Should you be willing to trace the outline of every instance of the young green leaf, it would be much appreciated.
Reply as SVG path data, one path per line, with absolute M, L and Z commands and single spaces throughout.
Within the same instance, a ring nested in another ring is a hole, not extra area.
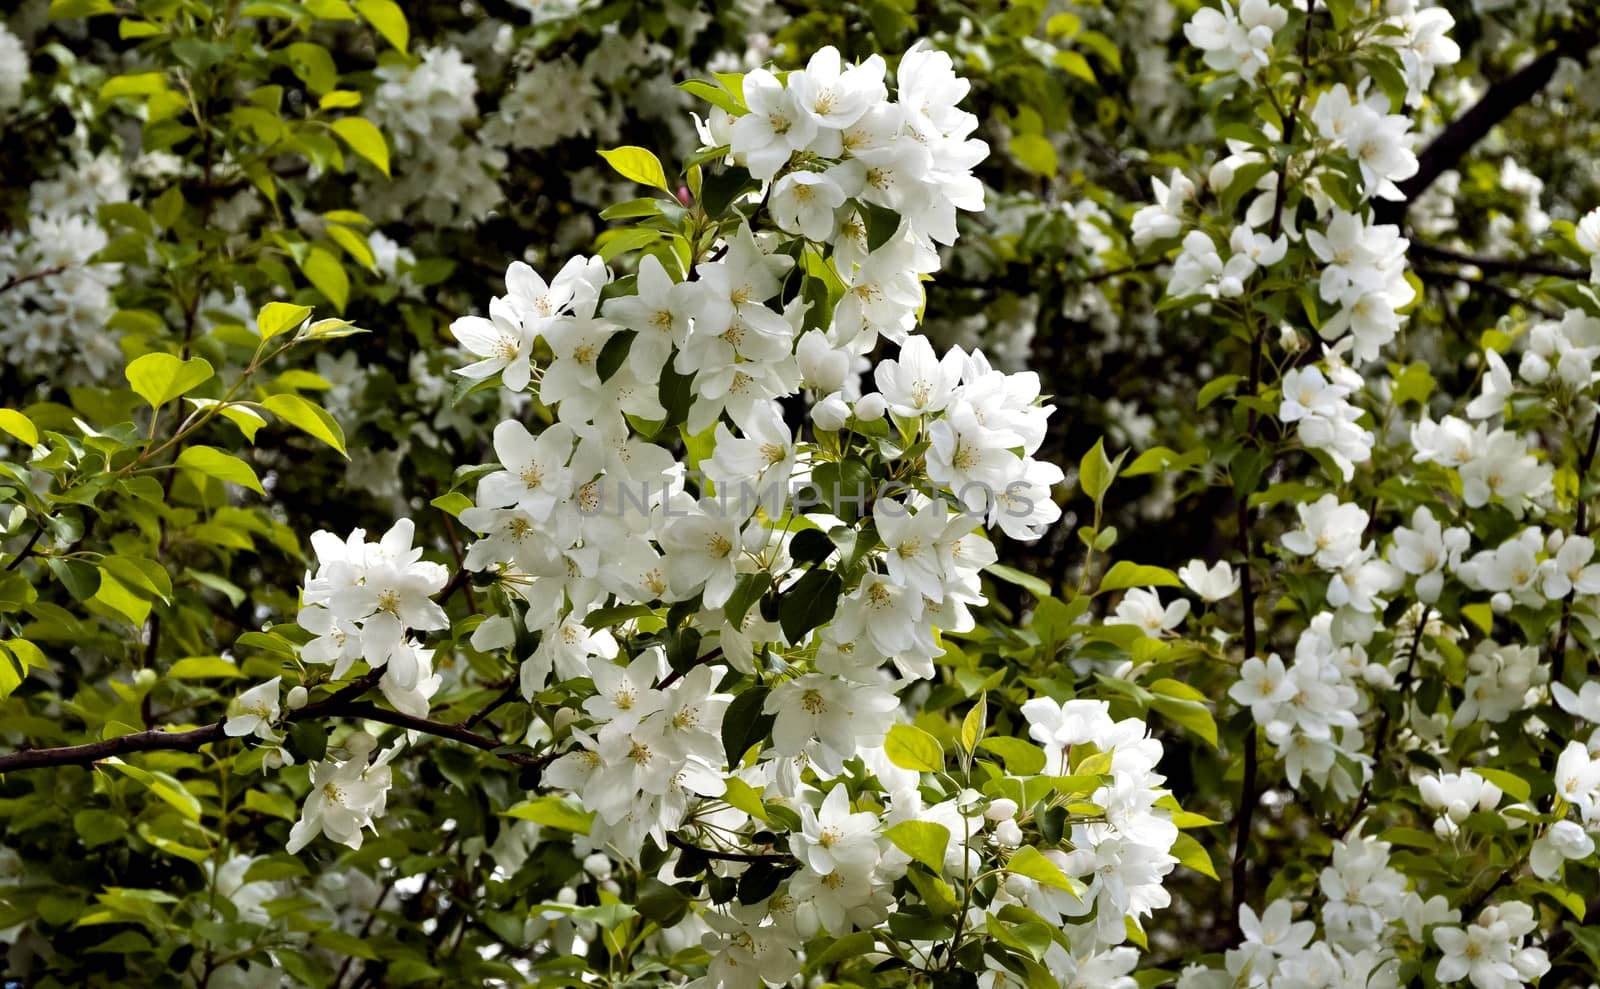
M 151 353 L 138 358 L 126 366 L 125 375 L 132 389 L 154 408 L 158 408 L 168 402 L 185 394 L 211 378 L 214 373 L 211 364 L 199 356 L 185 360 L 166 353 Z
M 635 182 L 671 193 L 663 167 L 655 155 L 647 149 L 636 146 L 624 146 L 613 149 L 602 150 L 598 153 L 621 175 Z

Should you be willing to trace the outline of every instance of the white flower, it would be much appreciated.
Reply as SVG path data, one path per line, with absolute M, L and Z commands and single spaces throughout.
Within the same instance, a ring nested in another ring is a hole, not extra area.
M 1182 233 L 1185 207 L 1195 199 L 1195 185 L 1180 170 L 1174 168 L 1165 184 L 1158 178 L 1151 179 L 1155 202 L 1138 210 L 1132 219 L 1132 241 L 1140 250 L 1157 241 L 1177 237 Z
M 742 158 L 753 177 L 764 181 L 772 179 L 794 151 L 804 149 L 817 133 L 816 120 L 772 74 L 764 69 L 755 69 L 745 75 L 742 92 L 750 112 L 738 118 L 734 123 L 730 148 L 734 155 Z
M 1596 208 L 1585 215 L 1576 226 L 1574 236 L 1578 247 L 1590 255 L 1591 263 L 1591 280 L 1600 284 L 1600 208 Z
M 807 868 L 821 875 L 837 872 L 860 875 L 870 872 L 877 864 L 880 854 L 875 834 L 879 819 L 873 813 L 851 813 L 847 788 L 842 782 L 835 785 L 824 800 L 819 810 L 813 811 L 808 803 L 800 806 L 801 832 L 790 836 L 791 853 Z
M 1600 681 L 1589 680 L 1584 683 L 1579 691 L 1575 693 L 1563 683 L 1556 681 L 1551 683 L 1551 690 L 1554 700 L 1560 708 L 1575 716 L 1592 723 L 1600 724 Z
M 311 789 L 302 810 L 302 816 L 291 829 L 286 849 L 291 855 L 305 847 L 318 832 L 353 849 L 361 848 L 364 828 L 375 829 L 374 817 L 383 813 L 392 778 L 388 764 L 404 745 L 403 741 L 386 750 L 369 766 L 367 756 L 374 743 L 370 736 L 359 734 L 346 742 L 353 757 L 343 762 L 324 760 L 311 765 Z
M 1435 825 L 1442 838 L 1447 836 L 1472 813 L 1493 811 L 1503 794 L 1499 788 L 1468 768 L 1459 774 L 1447 773 L 1423 777 L 1418 784 L 1422 800 L 1428 807 L 1442 812 L 1443 816 Z
M 785 232 L 802 234 L 809 241 L 826 242 L 835 229 L 835 211 L 845 203 L 848 195 L 828 173 L 809 171 L 791 171 L 778 180 L 770 193 L 769 208 L 775 221 Z
M 280 715 L 279 698 L 281 677 L 274 678 L 251 688 L 236 698 L 230 706 L 230 712 L 224 724 L 224 733 L 231 738 L 252 734 L 265 741 L 275 741 L 279 738 L 272 726 Z
M 1334 494 L 1323 495 L 1316 503 L 1296 505 L 1302 527 L 1286 534 L 1282 540 L 1284 548 L 1299 555 L 1313 556 L 1318 566 L 1326 570 L 1340 570 L 1353 560 L 1360 551 L 1369 516 L 1356 504 L 1341 504 Z
M 1175 628 L 1186 618 L 1190 610 L 1188 599 L 1178 598 L 1164 608 L 1156 591 L 1148 588 L 1135 588 L 1129 590 L 1118 604 L 1112 617 L 1107 619 L 1107 624 L 1129 624 L 1141 627 L 1147 635 L 1155 636 Z
M 1205 601 L 1215 602 L 1227 599 L 1237 592 L 1240 586 L 1240 577 L 1234 566 L 1224 561 L 1219 561 L 1208 568 L 1201 560 L 1195 559 L 1179 568 L 1177 572 L 1184 585 Z
M 1201 8 L 1184 27 L 1185 36 L 1197 47 L 1205 51 L 1205 63 L 1214 70 L 1237 73 L 1248 82 L 1271 61 L 1271 48 L 1275 32 L 1287 23 L 1288 11 L 1265 0 L 1241 0 L 1236 11 L 1230 0 L 1221 0 L 1221 9 Z
M 1593 839 L 1581 826 L 1572 821 L 1563 820 L 1553 823 L 1548 830 L 1535 841 L 1530 851 L 1529 864 L 1534 873 L 1542 879 L 1555 880 L 1559 874 L 1564 861 L 1583 859 L 1593 853 L 1595 846 Z
M 1264 661 L 1258 657 L 1250 657 L 1240 666 L 1240 680 L 1229 689 L 1229 697 L 1243 706 L 1249 707 L 1256 722 L 1263 725 L 1277 720 L 1280 707 L 1293 698 L 1298 690 L 1297 683 L 1289 678 L 1281 658 L 1273 653 Z
M 468 316 L 457 319 L 451 325 L 451 332 L 466 350 L 482 359 L 466 367 L 457 369 L 454 373 L 475 381 L 490 378 L 499 373 L 506 388 L 519 392 L 527 387 L 531 379 L 530 353 L 533 343 L 533 333 L 526 329 L 511 303 L 501 297 L 491 300 L 489 317 Z
M 958 348 L 953 348 L 941 359 L 936 357 L 926 337 L 918 335 L 907 339 L 900 349 L 898 359 L 882 359 L 874 369 L 874 379 L 890 411 L 900 416 L 913 419 L 942 411 L 948 407 L 956 393 L 966 361 L 966 355 Z
M 549 518 L 558 503 L 570 494 L 573 480 L 566 468 L 574 447 L 575 435 L 572 428 L 561 422 L 548 427 L 535 438 L 519 421 L 507 419 L 496 426 L 493 435 L 494 448 L 503 469 L 485 476 L 479 482 L 475 500 L 479 507 L 496 508 L 516 506 L 526 511 L 538 522 Z

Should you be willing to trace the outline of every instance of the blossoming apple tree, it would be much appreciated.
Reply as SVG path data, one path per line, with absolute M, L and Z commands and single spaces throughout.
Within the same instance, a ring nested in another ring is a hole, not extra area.
M 1204 95 L 1205 139 L 1152 157 L 1117 213 L 1035 202 L 1020 238 L 979 229 L 987 249 L 1047 257 L 1037 280 L 1146 287 L 1155 326 L 1192 337 L 1170 443 L 1086 442 L 1064 460 L 1058 376 L 929 339 L 937 301 L 1013 289 L 963 281 L 962 243 L 1004 194 L 978 175 L 992 151 L 970 100 L 985 63 L 955 32 L 854 58 L 818 43 L 787 63 L 707 70 L 675 87 L 695 104 L 689 148 L 617 142 L 598 151 L 621 194 L 584 250 L 509 261 L 470 311 L 403 309 L 450 363 L 453 443 L 438 488 L 386 517 L 293 498 L 308 443 L 356 454 L 312 362 L 390 331 L 354 307 L 344 256 L 384 280 L 357 190 L 378 182 L 441 228 L 495 203 L 494 148 L 527 148 L 526 89 L 506 92 L 481 144 L 451 131 L 475 113 L 459 55 L 410 53 L 405 11 L 382 0 L 211 9 L 62 2 L 52 12 L 116 27 L 152 65 L 110 75 L 97 100 L 132 105 L 146 141 L 195 176 L 150 203 L 100 206 L 118 240 L 51 258 L 31 233 L 2 284 L 39 328 L 71 311 L 51 279 L 78 271 L 91 307 L 111 305 L 103 264 L 143 273 L 61 384 L 30 375 L 1 413 L 0 751 L 0 929 L 8 972 L 45 984 L 663 984 L 735 989 L 805 984 L 1223 987 L 1567 984 L 1600 965 L 1594 835 L 1600 824 L 1600 695 L 1588 658 L 1600 624 L 1600 571 L 1590 525 L 1600 346 L 1600 210 L 1533 228 L 1537 257 L 1496 259 L 1423 244 L 1425 203 L 1454 163 L 1600 39 L 1593 12 L 1561 13 L 1546 51 L 1455 117 L 1434 93 L 1464 59 L 1451 12 L 1406 1 L 1193 4 L 1172 34 Z M 1071 13 L 1038 12 L 1055 70 L 1097 81 L 1084 50 L 1120 67 L 1118 45 Z M 1074 123 L 1008 113 L 1006 154 L 1027 174 L 1055 178 Z M 233 194 L 264 197 L 275 220 L 252 236 L 216 227 Z M 316 38 L 356 25 L 374 39 L 351 77 Z M 989 43 L 1038 52 L 1033 23 L 1003 14 Z M 201 314 L 235 280 L 252 313 L 212 323 Z M 477 193 L 440 200 L 427 178 L 455 169 Z M 40 221 L 91 242 L 105 232 L 69 211 Z M 1067 275 L 1069 246 L 1098 238 L 1094 272 Z M 305 562 L 303 578 L 276 583 L 267 551 Z M 363 85 L 389 113 L 362 118 Z M 1072 215 L 1072 238 L 1042 232 Z

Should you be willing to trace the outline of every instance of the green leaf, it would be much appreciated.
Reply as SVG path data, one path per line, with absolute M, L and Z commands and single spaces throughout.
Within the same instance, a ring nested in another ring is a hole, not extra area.
M 342 316 L 348 300 L 350 289 L 349 279 L 338 259 L 325 248 L 312 247 L 301 265 L 301 269 L 307 278 L 335 307 Z
M 349 227 L 338 224 L 327 224 L 326 235 L 354 259 L 370 272 L 377 273 L 376 259 L 368 240 L 363 234 Z
M 746 111 L 736 97 L 727 90 L 712 82 L 701 79 L 691 79 L 677 84 L 677 87 L 704 101 L 721 108 L 735 116 L 743 115 Z
M 894 845 L 918 862 L 925 865 L 936 874 L 942 874 L 944 867 L 944 858 L 951 836 L 950 830 L 943 825 L 932 822 L 908 820 L 899 823 L 887 829 L 884 834 Z
M 1210 856 L 1202 845 L 1193 837 L 1187 834 L 1180 833 L 1171 850 L 1171 854 L 1178 859 L 1179 863 L 1215 880 L 1219 878 Z
M 403 53 L 407 51 L 409 39 L 409 28 L 402 9 L 394 0 L 355 0 L 354 6 L 359 14 L 387 41 L 397 50 Z
M 1196 409 L 1202 410 L 1245 378 L 1240 374 L 1225 374 L 1213 379 L 1200 389 L 1198 395 Z
M 741 811 L 758 820 L 767 821 L 768 815 L 762 800 L 762 792 L 739 777 L 729 777 L 726 781 L 726 790 L 721 799 L 730 806 Z
M 269 793 L 253 789 L 246 792 L 244 802 L 245 809 L 291 821 L 295 821 L 299 816 L 299 809 L 295 802 L 283 794 Z
M 115 76 L 109 79 L 100 87 L 99 98 L 105 100 L 128 96 L 147 97 L 163 91 L 167 88 L 164 73 L 158 71 Z
M 1059 166 L 1056 148 L 1047 138 L 1035 133 L 1017 133 L 1012 136 L 1010 143 L 1010 152 L 1025 169 L 1034 174 L 1052 178 L 1056 176 Z
M 265 491 L 252 468 L 239 458 L 210 446 L 193 446 L 183 450 L 177 461 L 178 466 L 245 487 L 265 496 Z
M 150 598 L 133 590 L 123 583 L 108 569 L 101 567 L 98 571 L 100 584 L 91 600 L 125 617 L 134 625 L 142 625 L 148 617 L 153 604 Z
M 374 165 L 386 176 L 390 176 L 389 150 L 382 132 L 364 117 L 342 117 L 332 123 L 332 130 L 359 155 Z
M 245 676 L 235 664 L 219 656 L 193 656 L 180 659 L 169 668 L 166 675 L 172 679 L 185 680 L 208 679 L 236 679 Z
M 649 150 L 636 146 L 623 146 L 614 149 L 602 150 L 598 153 L 622 176 L 640 184 L 660 189 L 671 194 L 663 167 L 657 157 Z
M 945 761 L 942 747 L 936 738 L 924 730 L 908 724 L 894 724 L 888 731 L 884 744 L 885 752 L 891 763 L 904 769 L 928 772 L 940 772 L 944 770 Z
M 182 361 L 176 356 L 164 353 L 150 353 L 136 359 L 126 367 L 125 375 L 133 390 L 155 409 L 185 394 L 211 378 L 214 373 L 211 364 L 199 356 Z
M 784 592 L 779 603 L 779 620 L 787 641 L 798 644 L 807 632 L 828 622 L 836 611 L 842 589 L 842 579 L 837 572 L 828 570 L 810 570 L 790 588 Z
M 967 752 L 973 752 L 986 731 L 987 701 L 987 693 L 985 690 L 963 719 L 960 736 L 961 747 Z
M 317 95 L 337 88 L 338 73 L 331 55 L 323 45 L 306 42 L 299 42 L 288 45 L 286 51 L 292 70 Z
M 580 834 L 589 834 L 594 813 L 573 806 L 557 796 L 545 796 L 517 804 L 505 811 L 502 815 L 533 822 L 548 827 Z
M 1053 862 L 1032 846 L 1021 846 L 1011 857 L 1005 867 L 1006 871 L 1032 879 L 1039 883 L 1070 892 L 1077 896 L 1077 889 L 1073 881 Z
M 721 736 L 729 767 L 736 767 L 740 765 L 746 752 L 761 738 L 766 735 L 774 719 L 773 715 L 764 713 L 764 704 L 769 692 L 766 687 L 752 686 L 735 696 L 725 710 L 721 732 Z
M 264 341 L 297 328 L 314 312 L 312 307 L 279 302 L 268 302 L 260 311 L 257 318 L 257 328 Z
M 1098 81 L 1095 74 L 1086 59 L 1079 53 L 1068 50 L 1057 51 L 1054 57 L 1055 63 L 1069 74 L 1082 80 L 1092 85 L 1097 85 Z
M 0 429 L 31 447 L 38 446 L 38 431 L 32 421 L 24 414 L 16 410 L 4 408 L 0 408 Z
M 1527 802 L 1532 794 L 1530 784 L 1519 776 L 1504 770 L 1485 767 L 1473 767 L 1472 771 L 1497 787 L 1516 802 Z
M 1103 438 L 1097 440 L 1093 448 L 1081 459 L 1079 467 L 1079 484 L 1082 491 L 1098 505 L 1114 479 L 1116 474 L 1116 468 L 1105 452 Z
M 1182 583 L 1176 574 L 1166 568 L 1136 564 L 1126 561 L 1119 561 L 1110 568 L 1102 579 L 1099 588 L 1102 592 L 1122 589 L 1161 586 L 1179 587 Z
M 978 744 L 979 748 L 996 756 L 1002 760 L 1009 775 L 1016 776 L 1034 776 L 1045 769 L 1048 759 L 1044 751 L 1037 746 L 1027 741 L 1007 736 L 998 736 L 981 739 Z
M 1162 695 L 1158 686 L 1152 685 L 1157 694 L 1151 701 L 1152 708 L 1201 737 L 1215 749 L 1218 745 L 1218 732 L 1213 715 L 1206 705 L 1197 700 L 1180 699 L 1172 696 Z M 1176 681 L 1165 680 L 1157 682 L 1170 684 Z
M 262 402 L 264 408 L 309 435 L 347 456 L 343 431 L 337 421 L 321 406 L 297 395 L 284 393 L 270 396 Z
M 1042 599 L 1050 596 L 1050 586 L 1042 579 L 1009 566 L 1001 564 L 992 564 L 984 568 L 985 572 L 996 578 L 1023 588 L 1038 598 Z

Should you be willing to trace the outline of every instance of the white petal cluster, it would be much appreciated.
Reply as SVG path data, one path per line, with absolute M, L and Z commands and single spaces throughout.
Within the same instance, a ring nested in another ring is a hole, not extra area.
M 21 104 L 23 90 L 31 75 L 28 52 L 18 37 L 0 23 L 0 114 L 4 114 Z
M 1068 772 L 1069 750 L 1079 745 L 1110 754 L 1110 782 L 1094 792 L 1089 799 L 1105 810 L 1104 821 L 1073 824 L 1069 838 L 1073 851 L 1045 850 L 1043 854 L 1086 887 L 1079 896 L 1037 883 L 1022 883 L 1028 905 L 1041 915 L 1074 931 L 1074 944 L 1083 943 L 1082 956 L 1124 943 L 1127 933 L 1124 917 L 1136 922 L 1171 902 L 1161 880 L 1177 865 L 1171 849 L 1179 834 L 1169 811 L 1155 804 L 1167 792 L 1161 787 L 1166 778 L 1155 771 L 1163 751 L 1159 741 L 1149 736 L 1147 724 L 1138 719 L 1113 720 L 1104 701 L 1074 700 L 1059 703 L 1046 697 L 1026 701 L 1021 709 L 1031 736 L 1047 753 L 1046 773 Z M 1092 909 L 1096 919 L 1074 923 L 1074 918 L 1086 917 Z
M 316 636 L 301 649 L 301 658 L 308 662 L 333 665 L 332 677 L 341 679 L 358 659 L 383 672 L 381 684 L 385 696 L 401 711 L 427 711 L 427 701 L 442 682 L 432 670 L 432 651 L 421 646 L 409 633 L 435 631 L 448 627 L 448 616 L 431 597 L 444 589 L 449 573 L 442 565 L 422 560 L 423 549 L 413 546 L 414 523 L 402 518 L 377 542 L 367 542 L 365 530 L 355 529 L 345 541 L 324 530 L 312 535 L 318 566 L 306 575 L 298 624 Z
M 1334 461 L 1344 481 L 1350 481 L 1354 475 L 1354 464 L 1368 461 L 1375 441 L 1373 434 L 1357 424 L 1363 412 L 1347 400 L 1351 394 L 1361 391 L 1364 383 L 1359 374 L 1341 363 L 1330 362 L 1328 375 L 1315 365 L 1289 370 L 1282 378 L 1279 417 L 1285 423 L 1297 423 L 1300 440 L 1306 447 L 1324 451 Z
M 311 788 L 302 807 L 302 816 L 291 829 L 286 849 L 292 854 L 303 848 L 319 834 L 353 849 L 361 848 L 366 829 L 376 832 L 375 819 L 383 815 L 393 780 L 389 764 L 405 746 L 403 739 L 368 761 L 377 742 L 369 735 L 358 731 L 345 740 L 346 760 L 324 759 L 310 765 Z
M 1418 171 L 1418 160 L 1410 148 L 1410 117 L 1389 113 L 1389 100 L 1381 93 L 1353 96 L 1343 84 L 1337 84 L 1319 97 L 1311 113 L 1311 120 L 1321 136 L 1355 161 L 1360 171 L 1365 197 L 1392 200 L 1402 199 L 1403 195 L 1395 183 L 1409 178 Z
M 1434 973 L 1440 984 L 1467 980 L 1477 989 L 1520 989 L 1525 984 L 1536 980 L 1551 967 L 1543 948 L 1525 946 L 1525 938 L 1537 929 L 1538 922 L 1532 907 L 1522 901 L 1486 906 L 1473 922 L 1463 927 L 1439 926 L 1432 931 L 1433 940 L 1443 954 Z
M 1205 64 L 1216 71 L 1236 73 L 1247 82 L 1252 82 L 1260 71 L 1271 61 L 1274 36 L 1288 21 L 1288 10 L 1266 0 L 1240 0 L 1237 6 L 1230 0 L 1220 0 L 1220 9 L 1202 7 L 1184 27 L 1184 32 L 1189 41 L 1204 52 Z
M 1353 357 L 1360 363 L 1372 362 L 1399 331 L 1403 318 L 1398 311 L 1415 299 L 1415 290 L 1405 278 L 1405 254 L 1410 242 L 1401 237 L 1398 226 L 1369 223 L 1359 215 L 1335 209 L 1323 230 L 1307 230 L 1307 244 L 1323 264 L 1318 291 L 1323 301 L 1339 305 L 1339 311 L 1318 328 L 1324 339 L 1332 341 L 1349 332 L 1354 339 Z
M 1435 463 L 1458 471 L 1462 480 L 1463 502 L 1470 508 L 1477 508 L 1494 501 L 1503 505 L 1519 519 L 1531 509 L 1546 507 L 1553 493 L 1554 469 L 1550 464 L 1536 457 L 1520 434 L 1500 428 L 1493 429 L 1481 422 L 1474 426 L 1455 416 L 1446 416 L 1436 422 L 1425 416 L 1411 428 L 1415 463 Z

